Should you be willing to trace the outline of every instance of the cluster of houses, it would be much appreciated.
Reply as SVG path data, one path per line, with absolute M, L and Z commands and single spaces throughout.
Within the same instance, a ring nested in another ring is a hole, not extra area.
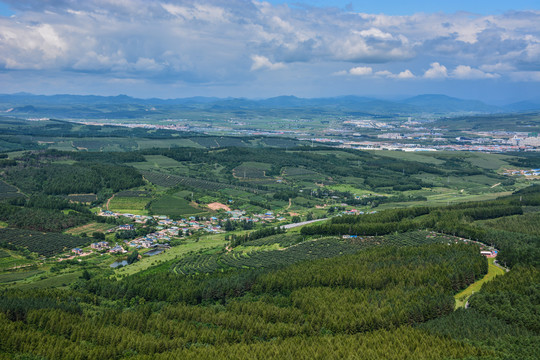
M 153 233 L 147 234 L 146 236 L 140 237 L 130 241 L 126 241 L 129 247 L 142 248 L 150 248 L 157 247 L 168 248 L 169 246 L 168 244 L 172 236 L 178 236 L 180 230 L 177 226 L 173 226 L 165 229 L 161 229 Z
M 378 212 L 376 211 L 372 211 L 368 212 L 360 211 L 356 209 L 349 209 L 351 210 L 346 210 L 342 211 L 342 214 L 349 215 L 357 215 L 374 214 Z
M 103 251 L 107 251 L 110 253 L 125 253 L 127 252 L 124 248 L 117 244 L 114 245 L 116 246 L 110 246 L 108 242 L 104 241 L 93 243 L 90 246 L 91 249 L 102 252 Z M 83 249 L 76 247 L 78 248 L 74 248 L 70 251 L 75 255 L 82 256 L 90 255 L 94 252 L 92 250 L 86 253 L 85 253 Z
M 528 177 L 533 176 L 540 176 L 540 169 L 533 169 L 529 170 L 508 170 L 504 172 L 504 175 L 515 176 L 524 176 Z
M 239 210 L 233 210 L 225 212 L 229 217 L 228 219 L 232 221 L 237 221 L 260 222 L 258 221 L 267 222 L 280 221 L 287 220 L 279 214 L 275 214 L 270 211 L 263 214 L 255 214 L 251 216 L 247 216 L 245 211 Z
M 131 219 L 136 223 L 142 224 L 146 224 L 148 220 L 152 220 L 157 231 L 131 240 L 123 241 L 128 247 L 137 248 L 156 248 L 163 249 L 170 248 L 169 243 L 172 237 L 181 236 L 187 236 L 196 231 L 201 230 L 211 233 L 221 233 L 225 232 L 222 228 L 221 224 L 223 220 L 216 217 L 202 218 L 190 217 L 178 220 L 173 220 L 163 215 L 156 215 L 152 216 L 144 215 L 138 215 L 126 213 L 118 213 L 106 210 L 99 212 L 99 216 L 112 217 L 125 217 Z M 285 218 L 272 212 L 267 212 L 263 214 L 255 214 L 251 216 L 247 216 L 245 211 L 237 210 L 227 211 L 227 219 L 231 221 L 270 222 L 286 220 Z M 126 253 L 127 251 L 120 245 L 111 246 L 108 241 L 101 241 L 90 244 L 90 249 L 101 252 L 106 251 L 110 253 Z M 119 231 L 124 231 L 135 230 L 134 224 L 124 224 L 107 230 L 108 233 Z M 75 248 L 71 251 L 76 255 L 85 255 L 84 250 L 79 248 Z
M 108 249 L 110 248 L 109 243 L 105 241 L 101 241 L 101 242 L 92 243 L 90 246 L 91 248 L 99 251 Z
M 163 215 L 156 215 L 152 216 L 144 215 L 137 215 L 126 213 L 118 213 L 110 211 L 103 211 L 99 213 L 100 216 L 117 217 L 125 217 L 134 220 L 135 223 L 145 223 L 149 220 L 153 220 L 157 222 L 157 230 L 163 230 L 170 229 L 175 230 L 179 230 L 178 234 L 173 235 L 185 235 L 192 231 L 203 230 L 210 233 L 220 233 L 224 232 L 220 224 L 224 220 L 258 222 L 265 222 L 282 221 L 286 219 L 278 214 L 271 212 L 267 212 L 263 214 L 255 214 L 251 216 L 247 216 L 245 211 L 239 210 L 232 210 L 226 212 L 228 219 L 220 219 L 216 217 L 202 218 L 197 218 L 193 216 L 177 220 L 173 220 Z M 121 225 L 108 231 L 113 232 L 117 230 L 133 230 L 135 225 Z M 160 236 L 164 234 L 158 232 L 156 236 Z

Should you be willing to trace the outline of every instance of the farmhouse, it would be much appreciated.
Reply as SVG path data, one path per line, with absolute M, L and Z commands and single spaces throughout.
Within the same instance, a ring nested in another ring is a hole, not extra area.
M 101 242 L 93 243 L 89 246 L 93 249 L 99 250 L 108 249 L 109 247 L 109 246 L 108 242 L 104 241 Z
M 497 256 L 497 251 L 495 250 L 493 251 L 480 251 L 481 255 L 486 256 L 488 258 L 493 258 Z
M 120 225 L 116 228 L 119 230 L 134 230 L 134 225 L 128 224 L 124 225 Z
M 126 251 L 121 247 L 122 246 L 117 245 L 115 246 L 108 251 L 111 253 L 122 253 Z

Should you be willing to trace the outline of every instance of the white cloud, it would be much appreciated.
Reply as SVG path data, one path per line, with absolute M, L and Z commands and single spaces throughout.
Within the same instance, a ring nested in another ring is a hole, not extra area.
M 382 70 L 384 71 L 378 71 L 374 74 L 377 76 L 384 77 L 388 77 L 390 78 L 396 75 L 387 70 Z
M 460 79 L 491 79 L 500 77 L 500 75 L 493 73 L 488 73 L 481 70 L 472 68 L 470 66 L 460 65 L 455 68 L 451 74 L 453 78 L 454 77 Z
M 515 67 L 509 64 L 498 62 L 500 63 L 492 64 L 484 64 L 479 67 L 482 70 L 488 72 L 507 72 L 515 70 Z
M 201 20 L 214 23 L 219 22 L 219 23 L 226 22 L 228 15 L 227 11 L 223 8 L 218 7 L 210 5 L 197 4 L 196 2 L 192 7 L 185 6 L 181 6 L 173 4 L 167 3 L 162 3 L 161 6 L 168 12 L 172 15 L 188 20 Z
M 379 29 L 375 28 L 369 28 L 371 29 L 359 31 L 357 32 L 360 36 L 365 37 L 369 37 L 381 40 L 393 40 L 394 38 L 392 34 L 384 32 Z
M 425 71 L 424 76 L 426 78 L 431 79 L 444 78 L 448 77 L 447 68 L 443 65 L 439 64 L 438 62 L 434 62 L 433 64 L 432 62 L 429 69 Z
M 405 70 L 397 74 L 395 74 L 387 70 L 379 71 L 374 74 L 377 76 L 384 77 L 392 79 L 410 79 L 415 78 L 415 75 L 408 69 Z
M 293 7 L 254 0 L 88 0 L 84 1 L 62 0 L 4 0 L 17 10 L 14 18 L 0 17 L 0 71 L 46 71 L 64 73 L 106 74 L 111 78 L 140 78 L 166 82 L 178 80 L 214 84 L 246 83 L 255 78 L 253 71 L 286 69 L 307 80 L 323 78 L 338 66 L 346 70 L 333 74 L 338 75 L 377 77 L 381 79 L 479 79 L 492 78 L 528 80 L 526 73 L 534 77 L 540 66 L 540 11 L 525 11 L 483 16 L 464 13 L 415 14 L 407 16 L 393 16 L 382 14 L 360 14 L 335 8 Z M 431 59 L 436 59 L 424 73 L 420 71 Z M 386 69 L 407 69 L 394 74 Z
M 285 68 L 285 64 L 279 62 L 275 63 L 272 63 L 267 57 L 259 55 L 252 55 L 251 58 L 253 62 L 252 66 L 251 67 L 251 71 L 253 71 L 263 69 L 276 70 Z
M 415 78 L 415 76 L 411 71 L 407 69 L 407 70 L 400 72 L 397 76 L 398 79 L 410 79 Z
M 350 75 L 363 76 L 371 75 L 373 70 L 371 67 L 354 67 L 349 70 Z

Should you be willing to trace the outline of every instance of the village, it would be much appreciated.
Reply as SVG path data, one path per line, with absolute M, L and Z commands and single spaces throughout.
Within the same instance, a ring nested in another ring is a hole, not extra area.
M 249 224 L 253 226 L 258 223 L 271 223 L 283 221 L 287 218 L 269 211 L 262 214 L 247 215 L 244 210 L 233 210 L 227 211 L 220 217 L 213 216 L 207 217 L 191 216 L 177 220 L 172 219 L 165 215 L 139 215 L 128 213 L 120 213 L 102 209 L 97 215 L 104 217 L 123 218 L 129 223 L 116 226 L 105 231 L 106 234 L 115 234 L 112 241 L 110 235 L 108 241 L 103 240 L 92 243 L 85 249 L 79 247 L 71 249 L 71 255 L 62 257 L 59 261 L 71 259 L 80 256 L 88 256 L 94 253 L 125 254 L 130 250 L 150 250 L 143 254 L 151 256 L 156 255 L 171 248 L 170 243 L 172 239 L 185 237 L 195 234 L 218 234 L 227 232 L 226 222 Z M 156 230 L 143 235 L 131 237 L 136 234 L 138 229 L 149 229 Z
M 537 177 L 540 176 L 540 169 L 532 169 L 528 170 L 524 169 L 513 169 L 511 170 L 506 170 L 503 175 L 514 176 Z

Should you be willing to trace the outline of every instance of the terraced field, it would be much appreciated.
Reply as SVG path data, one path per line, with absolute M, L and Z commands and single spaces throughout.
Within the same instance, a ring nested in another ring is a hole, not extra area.
M 64 232 L 67 234 L 79 236 L 83 233 L 87 233 L 89 235 L 90 235 L 94 232 L 103 232 L 114 227 L 114 225 L 103 223 L 91 223 L 89 224 L 83 225 L 78 227 L 72 228 Z
M 350 241 L 344 241 L 335 237 L 330 237 L 306 242 L 291 246 L 283 250 L 255 251 L 247 253 L 234 251 L 220 254 L 196 255 L 185 257 L 175 264 L 172 269 L 175 273 L 187 275 L 206 273 L 225 270 L 229 268 L 271 268 L 283 266 L 306 260 L 311 260 L 332 257 L 340 255 L 354 253 L 367 246 L 367 243 L 354 243 Z
M 225 189 L 233 189 L 255 193 L 263 193 L 264 191 L 247 187 L 239 186 L 193 178 L 155 172 L 147 171 L 143 173 L 144 177 L 149 181 L 159 186 L 168 187 L 172 187 L 180 185 L 214 191 Z
M 302 235 L 294 234 L 280 234 L 248 242 L 232 251 L 212 254 L 199 254 L 186 256 L 172 266 L 172 271 L 178 274 L 187 275 L 210 273 L 217 271 L 224 271 L 231 268 L 275 268 L 290 265 L 302 261 L 333 257 L 356 252 L 369 247 L 381 245 L 394 246 L 411 246 L 435 243 L 454 243 L 461 240 L 457 237 L 425 231 L 416 231 L 397 235 L 373 236 L 343 239 L 336 237 L 329 237 L 315 240 L 303 241 Z M 278 244 L 286 249 L 268 249 L 269 246 Z
M 124 197 L 120 196 L 116 196 L 109 202 L 109 210 L 124 213 L 133 213 L 139 215 L 143 215 L 147 214 L 146 205 L 153 199 L 150 197 L 140 197 L 128 196 Z
M 166 215 L 174 218 L 192 215 L 199 214 L 206 211 L 191 206 L 189 202 L 183 198 L 173 195 L 165 195 L 152 202 L 150 208 L 153 214 L 162 215 Z
M 267 179 L 266 172 L 271 168 L 270 164 L 253 162 L 246 162 L 241 165 L 233 169 L 233 176 L 240 179 L 257 179 L 255 180 L 263 179 Z
M 17 188 L 1 180 L 0 181 L 0 201 L 4 199 L 8 199 L 16 197 L 23 196 L 23 194 L 19 193 Z
M 70 201 L 84 203 L 91 203 L 97 200 L 97 195 L 95 194 L 71 194 L 66 196 Z
M 34 252 L 49 257 L 71 248 L 84 246 L 90 242 L 89 240 L 78 237 L 60 233 L 44 233 L 35 231 L 19 229 L 0 229 L 0 243 L 4 242 L 18 247 L 27 248 L 30 252 Z

